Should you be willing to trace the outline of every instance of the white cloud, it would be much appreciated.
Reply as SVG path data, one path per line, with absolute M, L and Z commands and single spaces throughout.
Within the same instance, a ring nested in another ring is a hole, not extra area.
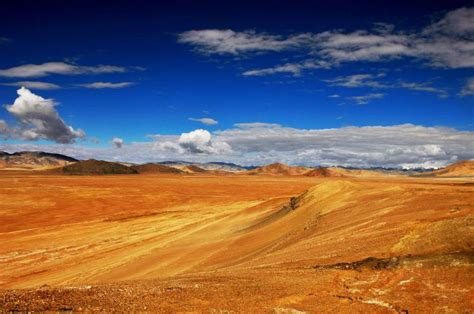
M 388 89 L 399 88 L 417 91 L 419 91 L 437 94 L 439 97 L 444 98 L 448 97 L 447 91 L 441 88 L 432 87 L 429 82 L 420 83 L 412 82 L 405 82 L 403 81 L 395 83 L 383 83 L 377 80 L 382 77 L 386 77 L 384 73 L 380 73 L 376 75 L 372 74 L 358 74 L 346 76 L 340 76 L 333 79 L 322 80 L 327 83 L 331 86 L 338 86 L 350 88 L 354 88 L 367 87 L 375 89 Z
M 232 149 L 225 141 L 213 140 L 211 133 L 203 129 L 198 129 L 188 133 L 183 133 L 179 136 L 168 136 L 156 135 L 150 136 L 155 139 L 154 149 L 160 151 L 171 153 L 178 157 L 176 158 L 182 158 L 182 156 L 207 155 L 225 155 L 232 154 Z
M 280 36 L 263 33 L 259 33 L 250 30 L 241 32 L 237 32 L 229 29 L 224 30 L 214 29 L 205 29 L 203 30 L 192 30 L 181 33 L 178 37 L 178 42 L 195 46 L 201 52 L 207 54 L 226 54 L 237 55 L 242 53 L 272 51 L 281 51 L 286 50 L 300 46 L 307 41 L 307 34 L 301 34 L 290 36 L 286 38 Z
M 403 34 L 396 34 L 373 32 L 365 30 L 360 30 L 349 33 L 344 33 L 340 31 L 329 31 L 317 34 L 315 36 L 317 43 L 314 53 L 325 59 L 330 61 L 334 64 L 338 64 L 343 62 L 364 61 L 378 61 L 397 58 L 404 56 L 410 56 L 412 53 L 409 45 L 410 41 L 409 37 Z
M 250 70 L 243 72 L 242 75 L 247 76 L 265 76 L 280 73 L 288 73 L 294 76 L 300 76 L 303 70 L 312 69 L 316 69 L 327 68 L 331 67 L 329 63 L 325 61 L 318 61 L 308 60 L 302 63 L 288 63 L 274 67 L 260 69 Z
M 455 10 L 448 12 L 442 19 L 437 22 L 430 25 L 424 31 L 425 34 L 440 33 L 446 34 L 463 35 L 470 35 L 474 34 L 474 8 L 460 8 Z
M 350 31 L 336 30 L 330 30 L 319 33 L 303 33 L 284 36 L 253 31 L 242 31 L 210 29 L 204 30 L 192 30 L 180 34 L 178 38 L 179 42 L 192 45 L 199 51 L 206 54 L 227 54 L 234 55 L 247 54 L 253 52 L 277 52 L 287 50 L 295 50 L 297 55 L 305 54 L 313 59 L 316 64 L 323 62 L 324 66 L 312 68 L 326 68 L 348 62 L 379 62 L 403 58 L 411 58 L 422 61 L 433 67 L 450 68 L 474 68 L 474 37 L 473 24 L 474 8 L 461 8 L 450 12 L 443 17 L 421 29 L 410 31 L 397 31 L 394 26 L 381 23 L 376 24 L 374 28 Z M 304 65 L 296 63 L 287 63 L 263 69 L 253 69 L 243 73 L 247 76 L 259 76 L 282 73 L 289 73 L 297 76 L 305 69 Z
M 355 96 L 349 97 L 347 98 L 355 102 L 360 105 L 367 104 L 371 101 L 374 100 L 378 99 L 382 99 L 385 95 L 384 93 L 370 93 L 370 94 L 359 96 Z
M 328 98 L 338 98 L 342 97 L 338 94 L 331 94 L 333 95 L 329 95 Z
M 234 126 L 240 129 L 244 129 L 263 128 L 273 128 L 280 127 L 280 125 L 275 123 L 256 122 L 252 122 L 248 123 L 238 123 L 234 124 Z
M 114 137 L 111 141 L 112 144 L 117 148 L 122 148 L 124 143 L 123 139 L 122 138 Z
M 54 141 L 58 143 L 73 143 L 78 138 L 83 138 L 86 134 L 81 130 L 77 130 L 67 125 L 59 115 L 55 108 L 56 103 L 51 99 L 45 99 L 33 93 L 22 86 L 17 92 L 18 96 L 12 105 L 5 105 L 6 110 L 18 120 L 19 126 L 11 128 L 6 131 L 7 136 L 13 138 L 19 138 L 25 140 L 34 140 L 45 139 Z
M 36 81 L 17 81 L 19 82 L 2 83 L 1 85 L 9 86 L 24 87 L 31 89 L 46 90 L 58 89 L 62 87 L 60 86 L 52 83 Z
M 188 120 L 193 121 L 199 122 L 206 125 L 217 125 L 218 123 L 218 121 L 214 119 L 210 118 L 188 118 Z
M 27 150 L 43 150 L 60 153 L 83 159 L 94 158 L 135 162 L 150 162 L 164 160 L 186 160 L 198 162 L 220 161 L 231 162 L 246 165 L 258 165 L 276 162 L 283 162 L 296 165 L 325 166 L 336 165 L 362 167 L 438 167 L 460 160 L 474 159 L 474 132 L 470 132 L 441 127 L 427 127 L 408 124 L 389 126 L 350 127 L 327 129 L 300 129 L 285 127 L 277 124 L 257 123 L 245 123 L 237 125 L 233 128 L 211 134 L 203 130 L 177 135 L 162 135 L 154 136 L 154 141 L 146 142 L 133 142 L 121 148 L 120 152 L 114 148 L 89 148 L 71 145 L 0 144 L 0 150 L 10 151 Z M 185 144 L 181 147 L 180 142 Z
M 5 69 L 0 69 L 0 76 L 5 77 L 21 77 L 25 78 L 30 77 L 42 77 L 54 74 L 69 75 L 90 74 L 119 73 L 126 72 L 128 68 L 109 65 L 87 66 L 80 66 L 63 62 L 48 62 L 41 64 L 27 64 Z
M 339 86 L 351 88 L 362 87 L 383 88 L 390 87 L 375 80 L 377 78 L 383 77 L 386 75 L 382 73 L 376 75 L 370 74 L 358 74 L 347 76 L 340 76 L 333 79 L 323 80 L 323 81 L 328 83 L 331 86 Z
M 470 77 L 472 78 L 469 78 L 459 94 L 461 96 L 470 96 L 474 95 L 474 77 Z
M 424 83 L 406 82 L 402 82 L 398 85 L 398 87 L 416 91 L 420 91 L 425 92 L 437 94 L 439 97 L 444 98 L 448 97 L 448 93 L 443 89 L 434 87 L 429 85 L 429 83 Z
M 301 74 L 301 67 L 297 64 L 292 64 L 288 63 L 283 65 L 270 68 L 259 69 L 255 70 L 249 70 L 242 73 L 243 76 L 264 76 L 279 73 L 289 73 L 293 75 L 294 76 L 300 76 Z
M 92 83 L 82 84 L 78 84 L 78 86 L 79 86 L 92 89 L 112 89 L 123 88 L 131 86 L 135 84 L 136 83 L 130 82 L 119 82 L 115 83 L 111 82 L 94 82 Z
M 215 154 L 230 153 L 231 149 L 229 145 L 222 141 L 211 141 L 212 137 L 210 133 L 206 130 L 198 129 L 191 132 L 181 134 L 181 135 L 178 141 L 179 146 L 188 152 L 198 154 Z

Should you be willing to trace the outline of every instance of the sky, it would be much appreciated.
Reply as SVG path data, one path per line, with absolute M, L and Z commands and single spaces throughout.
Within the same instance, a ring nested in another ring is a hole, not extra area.
M 279 1 L 263 2 L 167 1 L 26 1 L 18 0 L 1 2 L 0 44 L 0 150 L 8 151 L 37 150 L 60 153 L 83 159 L 91 158 L 135 162 L 154 162 L 170 160 L 235 162 L 244 165 L 259 165 L 274 162 L 312 166 L 431 168 L 474 157 L 474 6 L 472 1 L 394 1 L 380 6 L 368 1 Z

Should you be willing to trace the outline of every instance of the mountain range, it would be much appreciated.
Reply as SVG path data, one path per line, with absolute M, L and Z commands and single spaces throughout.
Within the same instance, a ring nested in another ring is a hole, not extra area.
M 154 163 L 138 164 L 102 161 L 92 159 L 83 161 L 64 155 L 37 151 L 24 151 L 14 153 L 0 152 L 0 170 L 52 170 L 56 173 L 75 174 L 131 174 L 135 173 L 148 174 L 225 174 L 276 176 L 338 177 L 368 177 L 386 175 L 408 175 L 438 177 L 463 176 L 474 176 L 474 161 L 461 161 L 443 168 L 431 170 L 416 170 L 405 171 L 398 169 L 370 168 L 366 169 L 358 169 L 339 167 L 316 167 L 291 166 L 281 163 L 275 163 L 258 167 L 245 167 L 231 163 L 219 162 L 197 163 L 182 161 L 166 161 Z

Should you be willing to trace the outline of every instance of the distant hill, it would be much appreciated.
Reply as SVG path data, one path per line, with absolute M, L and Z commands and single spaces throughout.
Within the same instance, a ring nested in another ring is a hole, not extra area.
M 474 176 L 474 160 L 469 160 L 467 161 L 462 161 L 454 163 L 443 168 L 438 169 L 427 173 L 422 174 L 421 176 L 425 176 L 446 177 L 470 177 Z
M 249 168 L 238 165 L 237 164 L 221 162 L 198 163 L 182 161 L 165 161 L 158 164 L 169 166 L 179 169 L 182 169 L 187 166 L 196 166 L 202 169 L 207 170 L 218 170 L 232 172 L 236 172 L 248 170 Z
M 23 152 L 18 152 L 10 154 L 6 152 L 0 152 L 0 169 L 4 169 L 27 170 L 42 170 L 56 168 L 65 166 L 78 161 L 77 159 L 68 156 L 38 151 L 25 151 Z
M 193 165 L 188 165 L 190 166 L 185 166 L 183 169 L 184 172 L 191 173 L 202 173 L 206 172 L 206 170 L 200 167 Z
M 159 164 L 153 163 L 145 163 L 147 164 L 129 166 L 131 167 L 130 168 L 135 170 L 139 173 L 157 173 L 176 174 L 180 174 L 184 173 L 184 171 L 171 167 Z
M 137 174 L 138 171 L 130 167 L 128 167 L 119 163 L 103 161 L 91 159 L 90 160 L 80 161 L 73 164 L 68 165 L 56 170 L 65 174 L 74 174 L 83 175 L 96 174 L 100 175 L 113 174 Z
M 290 166 L 280 163 L 275 163 L 269 165 L 258 167 L 254 169 L 242 172 L 240 174 L 253 175 L 270 175 L 275 176 L 279 175 L 286 176 L 298 176 L 321 177 L 364 177 L 383 176 L 388 174 L 382 171 L 359 169 L 349 169 L 337 167 L 323 167 L 315 168 Z
M 381 169 L 379 170 L 357 169 L 348 169 L 340 167 L 326 167 L 328 168 L 320 167 L 322 168 L 317 168 L 305 174 L 306 176 L 323 177 L 374 177 L 385 176 L 389 175 L 402 174 L 399 172 L 388 172 Z
M 316 168 L 307 172 L 304 174 L 305 176 L 318 177 L 346 177 L 347 175 L 342 171 L 340 171 L 344 169 L 334 168 L 326 168 L 322 167 L 320 168 Z
M 280 163 L 274 163 L 243 172 L 241 174 L 252 175 L 271 175 L 276 176 L 280 175 L 291 176 L 300 175 L 304 175 L 310 171 L 311 171 L 311 168 L 301 167 L 295 167 Z

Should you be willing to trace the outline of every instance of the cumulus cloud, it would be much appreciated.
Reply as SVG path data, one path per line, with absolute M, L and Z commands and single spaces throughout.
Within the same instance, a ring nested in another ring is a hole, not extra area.
M 6 110 L 18 120 L 18 126 L 13 128 L 9 128 L 4 132 L 8 137 L 26 140 L 38 140 L 42 139 L 51 140 L 60 143 L 73 143 L 78 138 L 83 138 L 86 134 L 81 130 L 76 130 L 64 122 L 55 108 L 56 102 L 51 99 L 46 99 L 33 93 L 24 87 L 17 90 L 18 96 L 13 104 L 5 106 Z
M 176 154 L 176 156 L 210 155 L 225 155 L 232 154 L 232 149 L 226 142 L 213 139 L 211 134 L 209 131 L 202 129 L 198 129 L 188 133 L 183 133 L 179 136 L 170 136 L 154 135 L 152 136 L 155 140 L 154 148 L 159 151 L 164 151 Z
M 470 96 L 474 95 L 474 77 L 470 77 L 472 78 L 469 78 L 459 94 L 461 96 Z
M 255 123 L 238 124 L 235 128 L 217 132 L 209 136 L 202 132 L 184 136 L 185 146 L 194 145 L 192 149 L 187 149 L 179 144 L 181 135 L 156 135 L 153 142 L 135 142 L 123 147 L 118 156 L 117 149 L 97 148 L 89 148 L 67 145 L 55 145 L 47 146 L 24 144 L 0 144 L 0 150 L 12 151 L 19 150 L 46 150 L 70 155 L 79 158 L 99 158 L 109 160 L 120 160 L 134 162 L 148 162 L 175 159 L 199 162 L 220 161 L 232 162 L 247 165 L 260 165 L 278 161 L 296 165 L 321 166 L 337 165 L 359 167 L 384 167 L 425 168 L 440 167 L 459 160 L 474 159 L 474 133 L 441 127 L 427 127 L 408 124 L 391 126 L 350 127 L 331 129 L 300 129 L 284 127 L 277 124 Z M 212 153 L 196 152 L 196 147 L 202 147 L 197 151 L 208 150 L 209 140 L 213 143 L 224 143 L 229 148 L 218 151 L 214 148 Z
M 122 148 L 124 143 L 123 139 L 122 138 L 114 137 L 111 141 L 112 144 L 117 148 Z
M 385 94 L 383 93 L 372 93 L 365 95 L 348 97 L 348 99 L 349 99 L 355 102 L 360 105 L 367 104 L 373 100 L 380 99 L 384 98 Z
M 61 62 L 46 62 L 48 63 L 36 64 L 27 64 L 5 69 L 0 69 L 0 77 L 19 77 L 23 78 L 34 77 L 42 77 L 54 74 L 68 75 L 91 74 L 118 73 L 126 72 L 128 68 L 117 66 L 109 65 L 87 66 L 82 66 Z
M 206 125 L 217 125 L 218 123 L 218 121 L 214 119 L 210 118 L 188 118 L 188 120 L 193 121 L 199 122 Z
M 145 142 L 133 142 L 122 147 L 119 152 L 116 148 L 95 148 L 67 145 L 0 144 L 0 150 L 10 151 L 27 150 L 44 150 L 61 153 L 82 159 L 95 158 L 136 162 L 153 162 L 165 160 L 187 160 L 197 162 L 219 161 L 232 162 L 244 165 L 260 165 L 275 162 L 282 162 L 295 165 L 320 166 L 384 167 L 425 168 L 440 167 L 456 161 L 474 159 L 474 132 L 460 131 L 452 128 L 419 126 L 410 124 L 383 126 L 348 127 L 328 129 L 301 129 L 285 127 L 278 124 L 260 123 L 240 123 L 233 128 L 211 134 L 203 129 L 180 135 L 158 135 L 153 137 L 153 141 Z
M 212 137 L 210 133 L 206 130 L 202 129 L 198 129 L 191 132 L 181 134 L 178 143 L 184 150 L 191 153 L 202 154 L 220 154 L 227 153 L 231 152 L 231 148 L 226 142 L 222 141 L 211 141 Z
M 34 81 L 18 81 L 16 82 L 2 83 L 1 85 L 9 86 L 24 87 L 31 89 L 46 90 L 58 89 L 61 88 L 59 85 L 51 83 L 46 82 Z
M 115 83 L 111 82 L 95 82 L 91 83 L 83 84 L 78 84 L 78 86 L 79 86 L 92 89 L 114 89 L 123 88 L 131 86 L 135 84 L 134 82 L 119 82 Z

